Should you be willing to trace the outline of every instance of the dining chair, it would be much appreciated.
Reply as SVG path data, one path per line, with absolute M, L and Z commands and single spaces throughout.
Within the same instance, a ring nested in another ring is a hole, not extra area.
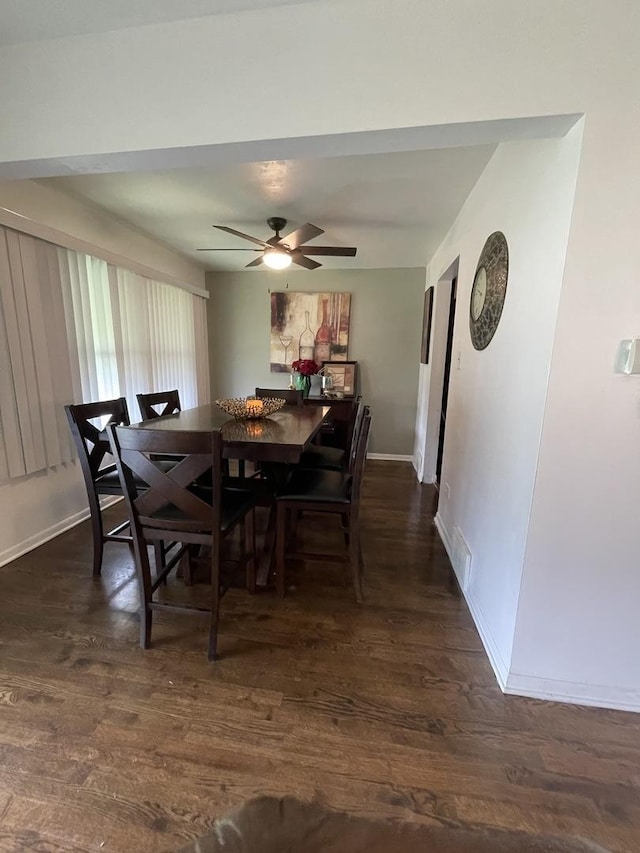
M 100 496 L 105 495 L 123 496 L 123 492 L 114 462 L 105 464 L 105 459 L 111 452 L 105 421 L 109 424 L 126 425 L 130 423 L 126 399 L 123 397 L 111 400 L 65 405 L 65 411 L 77 451 L 85 484 L 89 504 L 93 543 L 93 577 L 101 575 L 104 543 L 110 540 L 132 544 L 132 536 L 121 532 L 129 527 L 129 522 L 125 521 L 105 534 L 100 505 Z
M 287 405 L 302 406 L 303 404 L 303 394 L 302 390 L 288 389 L 272 389 L 255 387 L 255 398 L 269 398 L 284 399 Z
M 140 600 L 140 644 L 145 649 L 150 646 L 153 610 L 161 610 L 209 616 L 208 660 L 216 659 L 220 599 L 231 579 L 222 575 L 221 542 L 239 526 L 244 528 L 244 547 L 240 562 L 245 566 L 247 588 L 255 592 L 255 533 L 254 502 L 250 492 L 222 489 L 222 438 L 220 432 L 183 432 L 112 425 L 108 431 L 131 522 Z M 156 592 L 174 566 L 185 559 L 188 564 L 197 545 L 209 548 L 208 577 L 211 585 L 210 606 L 205 608 L 155 598 Z M 148 558 L 147 543 L 177 543 L 181 545 L 153 581 Z M 162 467 L 161 458 L 168 455 L 181 456 L 180 460 L 169 471 Z M 211 472 L 208 486 L 199 485 L 207 471 Z M 140 491 L 136 480 L 144 481 L 147 489 Z
M 356 448 L 365 406 L 360 396 L 353 404 L 347 427 L 345 446 L 342 448 L 319 444 L 311 444 L 301 455 L 299 465 L 308 468 L 317 468 L 336 471 L 351 470 L 353 462 L 352 456 Z
M 301 390 L 287 389 L 269 389 L 256 387 L 255 392 L 255 397 L 260 399 L 269 398 L 284 399 L 287 405 L 303 406 L 303 394 Z M 238 470 L 238 475 L 241 479 L 245 477 L 245 464 L 244 460 L 237 460 Z M 256 473 L 260 470 L 260 466 L 255 466 Z
M 179 395 L 179 391 L 176 389 L 167 391 L 136 394 L 142 420 L 144 421 L 163 416 L 174 414 L 181 411 L 181 407 Z M 162 406 L 161 410 L 155 408 Z
M 280 597 L 284 597 L 286 589 L 286 559 L 291 558 L 321 560 L 327 562 L 349 563 L 357 603 L 362 603 L 362 576 L 363 566 L 360 523 L 360 494 L 368 443 L 371 419 L 369 408 L 365 407 L 354 455 L 352 472 L 297 467 L 292 473 L 288 483 L 276 494 L 276 586 Z M 287 533 L 291 530 L 295 534 L 297 521 L 302 510 L 339 515 L 342 521 L 348 551 L 346 555 L 324 554 L 288 551 Z

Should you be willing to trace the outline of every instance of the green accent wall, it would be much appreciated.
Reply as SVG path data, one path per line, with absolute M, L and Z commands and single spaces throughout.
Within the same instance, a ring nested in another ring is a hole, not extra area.
M 394 269 L 288 271 L 284 272 L 253 271 L 226 273 L 207 273 L 206 282 L 210 295 L 208 313 L 212 398 L 250 395 L 256 387 L 288 387 L 288 375 L 269 372 L 270 290 L 287 290 L 312 292 L 348 292 L 352 294 L 349 348 L 349 359 L 358 362 L 360 394 L 371 407 L 373 416 L 370 452 L 397 455 L 411 455 L 413 451 L 416 413 L 425 272 L 424 268 Z

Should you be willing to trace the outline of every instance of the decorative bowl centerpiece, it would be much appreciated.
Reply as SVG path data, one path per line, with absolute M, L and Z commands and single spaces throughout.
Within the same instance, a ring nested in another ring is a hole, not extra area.
M 220 399 L 215 401 L 216 405 L 220 408 L 227 414 L 237 419 L 255 419 L 265 417 L 275 413 L 283 407 L 286 401 L 282 398 L 266 397 L 268 398 L 242 397 L 236 398 Z

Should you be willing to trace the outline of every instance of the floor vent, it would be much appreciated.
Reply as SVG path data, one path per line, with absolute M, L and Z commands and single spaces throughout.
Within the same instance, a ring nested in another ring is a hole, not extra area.
M 452 562 L 455 573 L 462 590 L 466 590 L 470 579 L 471 557 L 471 552 L 458 527 L 454 527 L 452 539 Z

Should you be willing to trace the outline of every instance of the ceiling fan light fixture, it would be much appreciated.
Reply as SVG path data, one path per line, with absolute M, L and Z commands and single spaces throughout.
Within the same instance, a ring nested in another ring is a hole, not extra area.
M 264 249 L 263 260 L 266 265 L 272 269 L 276 270 L 280 270 L 288 268 L 292 262 L 291 256 L 288 252 L 275 248 Z

